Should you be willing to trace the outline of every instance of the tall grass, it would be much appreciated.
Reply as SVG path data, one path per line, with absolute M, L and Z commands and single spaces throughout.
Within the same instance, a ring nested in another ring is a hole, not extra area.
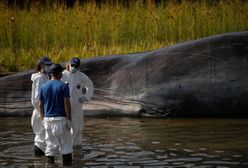
M 111 4 L 106 3 L 98 6 L 94 3 L 85 3 L 83 6 L 77 5 L 74 8 L 68 9 L 63 6 L 58 6 L 52 9 L 46 9 L 33 6 L 29 9 L 10 9 L 1 4 L 0 7 L 0 72 L 15 71 L 20 71 L 33 68 L 41 55 L 49 55 L 54 62 L 63 62 L 68 60 L 73 56 L 77 56 L 85 58 L 103 55 L 132 53 L 156 49 L 181 42 L 221 33 L 248 30 L 248 3 L 241 0 L 222 0 L 220 3 L 210 4 L 205 1 L 199 1 L 195 2 L 183 1 L 179 4 L 169 0 L 165 5 L 164 3 L 156 4 L 152 1 L 144 4 L 140 1 L 131 2 L 128 7 L 124 6 L 119 3 Z

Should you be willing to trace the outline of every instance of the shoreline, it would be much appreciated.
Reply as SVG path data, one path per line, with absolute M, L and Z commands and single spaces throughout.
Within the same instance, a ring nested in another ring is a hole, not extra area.
M 18 72 L 0 72 L 0 77 L 2 77 L 10 75 L 17 73 Z

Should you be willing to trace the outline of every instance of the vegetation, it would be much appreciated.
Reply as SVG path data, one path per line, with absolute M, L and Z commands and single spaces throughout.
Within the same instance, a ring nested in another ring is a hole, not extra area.
M 120 3 L 105 3 L 98 5 L 93 1 L 81 4 L 75 4 L 72 8 L 68 8 L 62 4 L 53 6 L 53 8 L 42 8 L 34 4 L 28 8 L 21 8 L 16 7 L 10 8 L 0 2 L 0 72 L 15 72 L 34 68 L 37 61 L 42 55 L 47 55 L 55 62 L 64 62 L 68 60 L 73 56 L 77 56 L 85 58 L 103 55 L 120 54 L 140 52 L 157 49 L 185 41 L 196 39 L 207 36 L 229 32 L 248 30 L 248 2 L 240 0 L 221 0 L 217 3 L 211 4 L 206 1 L 180 1 L 182 2 L 169 1 L 157 3 L 151 0 L 145 3 L 141 0 L 129 1 L 128 6 Z

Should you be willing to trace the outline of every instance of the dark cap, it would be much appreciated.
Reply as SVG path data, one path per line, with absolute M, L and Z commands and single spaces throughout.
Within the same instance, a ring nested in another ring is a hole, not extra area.
M 40 57 L 39 64 L 40 64 L 49 66 L 53 64 L 52 63 L 50 59 L 46 56 L 41 58 Z
M 57 75 L 63 71 L 63 69 L 61 65 L 59 64 L 52 64 L 51 68 L 49 72 L 50 75 Z
M 76 67 L 79 67 L 80 65 L 80 59 L 76 57 L 74 57 L 70 60 L 70 64 Z

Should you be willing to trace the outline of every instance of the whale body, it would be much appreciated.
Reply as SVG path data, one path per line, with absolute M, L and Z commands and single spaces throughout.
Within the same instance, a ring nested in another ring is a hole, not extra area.
M 87 104 L 83 104 L 84 111 L 86 116 L 106 115 L 115 116 L 135 116 L 168 117 L 248 117 L 248 32 L 246 31 L 217 35 L 182 43 L 177 45 L 156 50 L 140 53 L 97 57 L 88 59 L 82 59 L 80 70 L 89 76 L 93 81 L 95 90 L 92 100 Z M 31 88 L 31 83 L 30 78 L 33 71 L 32 70 L 0 78 L 0 116 L 20 116 L 31 115 L 32 109 L 30 100 Z

